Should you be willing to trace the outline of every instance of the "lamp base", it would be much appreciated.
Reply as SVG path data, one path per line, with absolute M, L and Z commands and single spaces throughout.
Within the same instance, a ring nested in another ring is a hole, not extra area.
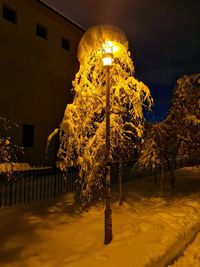
M 105 245 L 110 243 L 112 240 L 112 213 L 111 208 L 106 208 L 105 211 L 105 236 L 104 243 Z

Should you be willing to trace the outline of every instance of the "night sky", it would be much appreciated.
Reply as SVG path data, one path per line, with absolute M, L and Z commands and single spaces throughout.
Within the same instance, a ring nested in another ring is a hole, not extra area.
M 130 50 L 135 67 L 135 77 L 148 85 L 154 100 L 155 105 L 153 109 L 153 113 L 148 115 L 147 118 L 154 121 L 162 120 L 168 112 L 173 88 L 177 79 L 183 75 L 196 73 L 200 72 L 200 10 L 200 0 L 101 0 L 42 0 L 46 3 L 58 11 L 86 29 L 97 24 L 113 24 L 118 26 L 124 30 L 128 38 Z

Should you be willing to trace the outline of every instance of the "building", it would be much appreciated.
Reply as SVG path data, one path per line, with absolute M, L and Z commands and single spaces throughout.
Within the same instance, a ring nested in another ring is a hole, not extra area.
M 1 54 L 0 65 L 0 117 L 6 117 L 20 126 L 12 131 L 14 142 L 24 147 L 25 153 L 21 160 L 34 164 L 52 164 L 55 160 L 56 150 L 54 145 L 50 146 L 47 162 L 45 150 L 48 135 L 58 126 L 62 119 L 66 104 L 72 102 L 71 83 L 78 69 L 77 52 L 78 44 L 84 32 L 82 28 L 72 22 L 57 12 L 38 0 L 0 0 L 0 50 Z

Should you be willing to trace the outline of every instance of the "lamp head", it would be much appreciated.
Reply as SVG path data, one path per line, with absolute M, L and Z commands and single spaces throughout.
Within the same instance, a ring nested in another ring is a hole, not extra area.
M 112 66 L 113 58 L 113 46 L 111 42 L 106 42 L 106 43 L 102 45 L 102 62 L 104 67 L 110 67 Z

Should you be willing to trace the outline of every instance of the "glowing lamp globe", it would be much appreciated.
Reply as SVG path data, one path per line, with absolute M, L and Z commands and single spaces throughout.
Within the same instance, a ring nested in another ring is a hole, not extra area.
M 112 25 L 97 25 L 88 29 L 83 36 L 80 41 L 78 49 L 78 59 L 81 64 L 88 62 L 95 53 L 101 58 L 103 66 L 111 66 L 113 62 L 114 58 L 117 58 L 124 54 L 128 53 L 128 41 L 126 36 L 122 29 L 116 26 Z
M 111 66 L 112 66 L 113 58 L 112 57 L 107 55 L 108 56 L 103 56 L 102 58 L 103 66 L 106 66 L 104 67 L 109 66 L 107 67 Z
M 106 42 L 106 43 L 102 45 L 102 60 L 103 66 L 107 67 L 112 66 L 113 58 L 113 47 L 111 42 Z

